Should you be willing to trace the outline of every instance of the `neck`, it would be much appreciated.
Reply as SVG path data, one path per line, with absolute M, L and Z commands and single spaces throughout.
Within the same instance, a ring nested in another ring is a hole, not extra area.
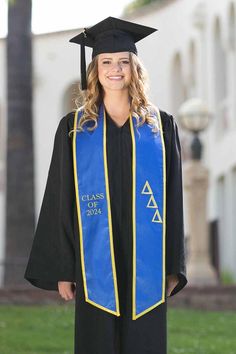
M 120 118 L 124 116 L 126 117 L 129 113 L 130 108 L 130 104 L 129 100 L 128 93 L 127 91 L 115 91 L 111 92 L 106 92 L 104 98 L 104 104 L 108 112 L 115 117 L 120 117 Z

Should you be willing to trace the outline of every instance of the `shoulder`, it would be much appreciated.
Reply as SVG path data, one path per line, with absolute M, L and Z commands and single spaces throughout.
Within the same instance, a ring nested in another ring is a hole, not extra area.
M 173 115 L 167 111 L 156 105 L 151 102 L 149 104 L 149 108 L 151 115 L 153 115 L 157 117 L 159 111 L 160 115 L 162 128 L 164 131 L 172 128 L 170 127 L 173 125 L 174 119 Z
M 166 131 L 170 131 L 178 130 L 178 126 L 175 118 L 172 114 L 167 111 L 159 109 L 161 118 L 162 126 L 164 132 Z
M 150 103 L 149 107 L 151 111 L 152 114 L 153 112 L 155 116 L 158 112 L 159 110 L 161 121 L 161 122 L 163 130 L 170 129 L 173 124 L 174 120 L 174 118 L 172 114 L 158 106 L 157 106 L 151 102 Z
M 72 130 L 74 125 L 74 121 L 75 113 L 77 111 L 72 111 L 68 113 L 60 119 L 59 123 L 57 128 L 56 135 L 67 134 Z
M 159 109 L 160 113 L 160 115 L 162 123 L 163 129 L 166 128 L 170 127 L 173 123 L 174 119 L 173 115 L 167 111 L 162 109 Z
M 76 111 L 72 111 L 68 113 L 62 118 L 61 119 L 59 123 L 59 126 L 64 127 L 73 128 L 74 120 L 75 115 Z

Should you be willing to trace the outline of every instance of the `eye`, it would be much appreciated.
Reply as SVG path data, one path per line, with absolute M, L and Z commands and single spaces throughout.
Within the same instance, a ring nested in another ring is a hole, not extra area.
M 125 59 L 120 62 L 125 65 L 126 65 L 130 63 L 128 59 Z
M 110 64 L 112 62 L 108 60 L 105 60 L 101 63 L 108 65 L 106 64 Z

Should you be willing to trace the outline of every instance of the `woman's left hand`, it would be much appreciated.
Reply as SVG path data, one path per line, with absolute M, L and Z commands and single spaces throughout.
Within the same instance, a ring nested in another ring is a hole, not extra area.
M 170 295 L 173 290 L 177 285 L 179 281 L 179 279 L 177 275 L 173 274 L 172 276 L 172 274 L 167 276 L 167 296 L 171 296 Z

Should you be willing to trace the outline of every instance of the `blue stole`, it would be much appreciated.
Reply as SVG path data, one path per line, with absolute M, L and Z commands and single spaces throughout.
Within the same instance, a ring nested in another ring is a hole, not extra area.
M 73 160 L 76 200 L 80 242 L 80 250 L 85 300 L 89 303 L 116 316 L 120 316 L 120 312 L 113 239 L 112 222 L 106 147 L 106 118 L 104 105 L 100 104 L 97 127 L 93 132 L 86 129 L 79 133 L 77 129 L 77 122 L 82 114 L 82 110 L 78 109 L 75 114 L 74 123 L 73 146 Z M 130 116 L 129 120 L 132 142 L 132 231 L 133 235 L 132 300 L 132 319 L 135 320 L 165 301 L 165 243 L 166 203 L 166 179 L 165 150 L 161 120 L 159 110 L 157 117 L 159 122 L 160 132 L 154 134 L 151 130 L 152 126 L 145 123 L 137 129 L 135 117 Z

